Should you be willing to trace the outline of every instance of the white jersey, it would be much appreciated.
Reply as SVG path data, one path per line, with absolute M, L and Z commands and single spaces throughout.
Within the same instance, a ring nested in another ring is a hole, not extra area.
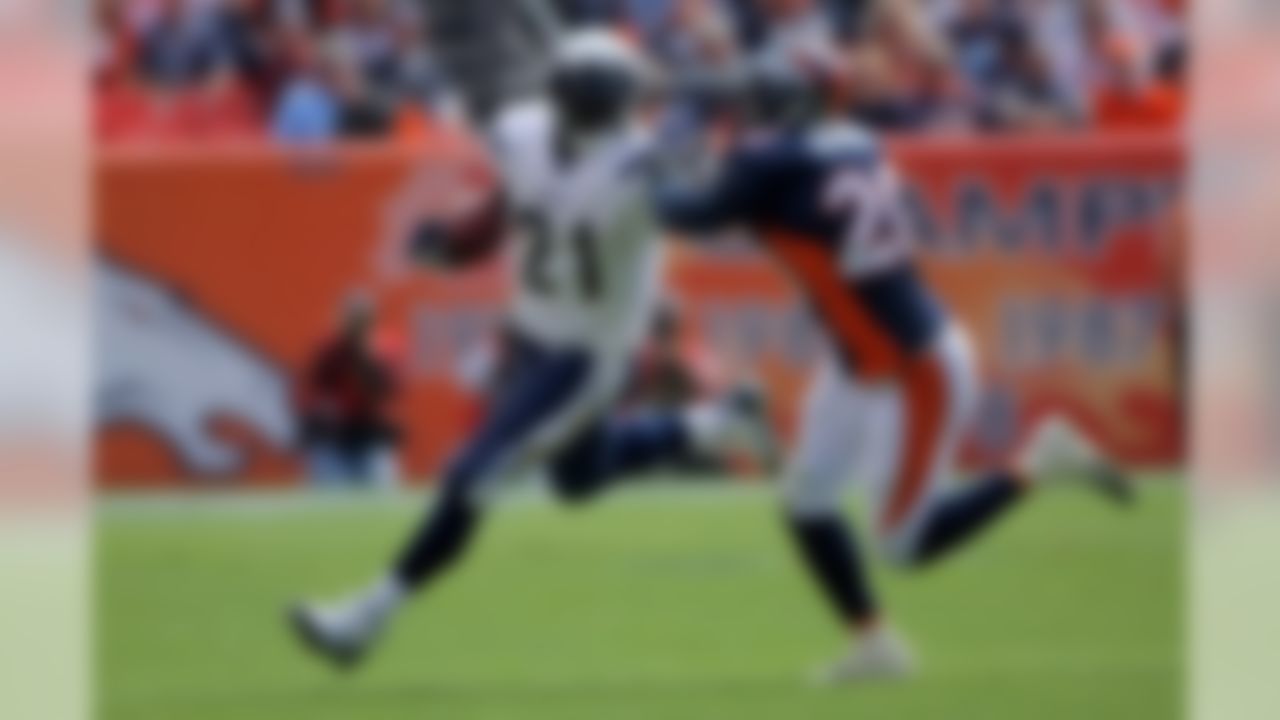
M 555 345 L 575 345 L 606 353 L 631 354 L 647 330 L 657 301 L 663 263 L 659 226 L 646 189 L 643 171 L 654 137 L 638 124 L 620 128 L 587 141 L 568 163 L 559 158 L 555 112 L 547 103 L 536 101 L 516 105 L 501 114 L 492 132 L 493 149 L 509 201 L 522 227 L 512 266 L 515 291 L 512 321 L 517 329 L 535 339 Z

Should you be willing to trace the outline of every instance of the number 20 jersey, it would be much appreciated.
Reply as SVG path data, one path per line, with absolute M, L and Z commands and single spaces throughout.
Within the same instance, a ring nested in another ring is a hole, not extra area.
M 490 140 L 511 208 L 521 228 L 511 268 L 515 293 L 512 321 L 518 331 L 550 345 L 583 347 L 601 353 L 630 355 L 648 329 L 658 296 L 663 260 L 660 232 L 644 173 L 653 148 L 653 136 L 638 124 L 627 125 L 588 140 L 568 159 L 558 149 L 559 138 L 554 110 L 543 101 L 530 101 L 507 108 L 495 121 Z
M 695 234 L 735 225 L 750 229 L 767 251 L 775 257 L 813 307 L 833 347 L 848 370 L 865 379 L 888 377 L 901 370 L 906 359 L 922 354 L 932 346 L 946 324 L 944 311 L 917 269 L 914 256 L 916 239 L 906 217 L 901 182 L 877 139 L 853 123 L 836 121 L 809 129 L 763 133 L 747 138 L 730 154 L 715 181 L 693 188 L 673 188 L 662 196 L 663 220 L 676 228 Z

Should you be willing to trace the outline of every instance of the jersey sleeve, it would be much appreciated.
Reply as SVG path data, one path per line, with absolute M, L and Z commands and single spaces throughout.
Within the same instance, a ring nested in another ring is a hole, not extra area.
M 537 160 L 549 134 L 552 121 L 549 108 L 541 101 L 525 101 L 513 105 L 501 111 L 489 127 L 486 137 L 492 162 L 497 170 L 500 182 L 505 187 L 509 201 L 518 208 L 540 196 L 543 174 L 537 171 Z
M 691 233 L 712 233 L 736 224 L 749 223 L 756 219 L 761 206 L 760 187 L 768 169 L 761 157 L 745 152 L 737 152 L 730 156 L 711 180 L 697 184 L 664 184 L 659 187 L 657 202 L 659 212 L 665 223 L 676 230 Z
M 500 182 L 504 182 L 511 172 L 510 164 L 512 155 L 517 151 L 517 128 L 513 126 L 512 118 L 507 115 L 501 115 L 486 128 L 482 136 L 484 144 L 498 176 Z

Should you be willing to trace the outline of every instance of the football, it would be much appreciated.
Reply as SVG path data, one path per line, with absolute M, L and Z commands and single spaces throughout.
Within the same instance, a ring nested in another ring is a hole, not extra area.
M 411 254 L 417 260 L 428 263 L 452 267 L 477 263 L 491 256 L 501 244 L 507 233 L 505 202 L 501 193 L 495 192 L 464 211 L 452 213 L 445 217 L 431 218 L 421 221 L 414 231 L 411 241 Z

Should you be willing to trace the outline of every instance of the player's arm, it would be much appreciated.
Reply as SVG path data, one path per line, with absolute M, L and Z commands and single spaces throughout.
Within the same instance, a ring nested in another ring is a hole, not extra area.
M 422 265 L 450 269 L 484 261 L 496 252 L 510 232 L 510 194 L 504 185 L 508 172 L 504 165 L 510 156 L 513 118 L 511 113 L 503 113 L 491 128 L 480 134 L 479 141 L 472 146 L 478 159 L 464 167 L 456 179 L 456 187 L 443 191 L 461 198 L 447 216 L 436 216 L 424 219 L 414 230 L 409 244 L 411 257 Z
M 750 160 L 742 156 L 734 156 L 725 161 L 710 179 L 699 181 L 658 181 L 655 199 L 659 216 L 673 230 L 695 236 L 713 234 L 739 224 L 750 222 L 754 213 L 756 171 Z

